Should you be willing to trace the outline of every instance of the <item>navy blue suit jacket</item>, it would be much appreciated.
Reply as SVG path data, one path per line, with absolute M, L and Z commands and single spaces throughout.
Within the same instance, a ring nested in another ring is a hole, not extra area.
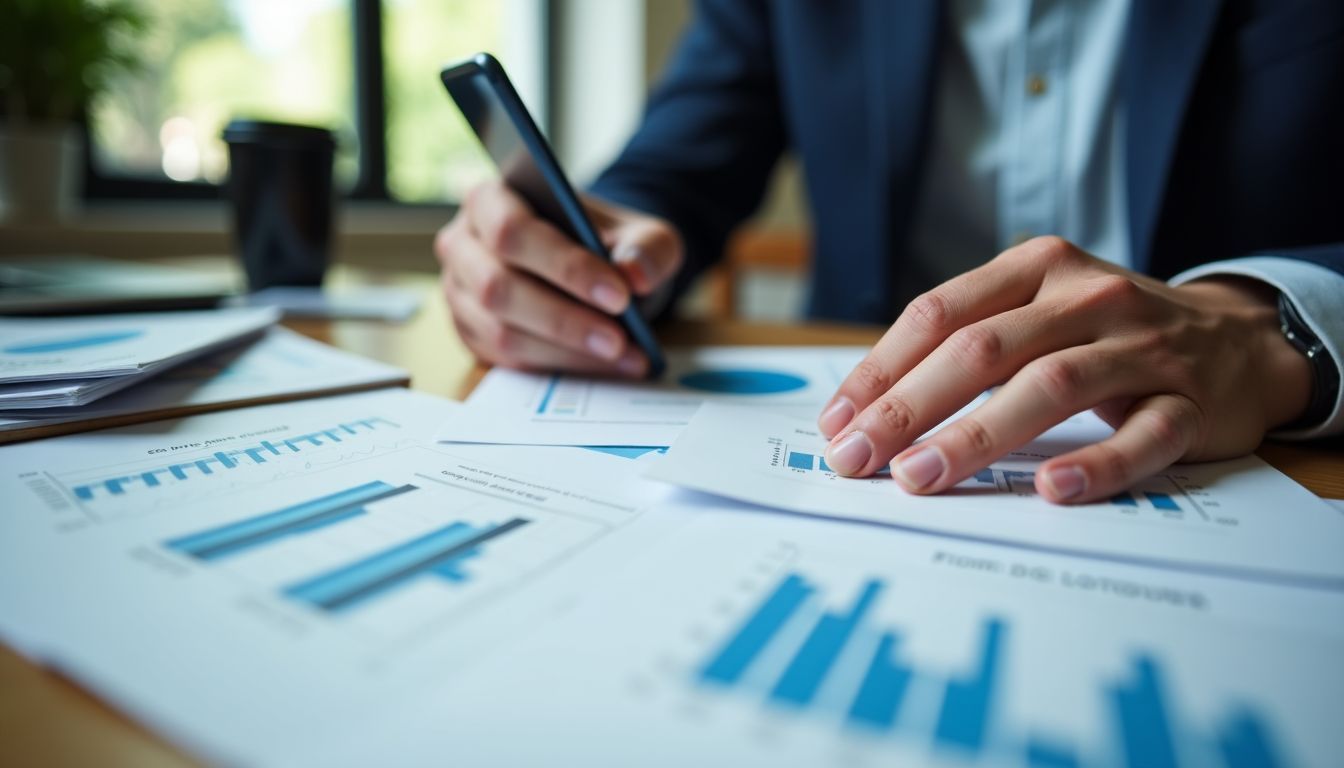
M 911 296 L 932 286 L 908 285 L 900 270 L 925 154 L 942 17 L 937 0 L 700 0 L 696 15 L 647 107 L 643 124 L 613 166 L 594 184 L 594 193 L 665 217 L 678 227 L 687 243 L 689 267 L 679 279 L 682 287 L 719 256 L 730 231 L 758 206 L 771 169 L 787 149 L 801 158 L 815 224 L 810 315 L 856 321 L 891 321 Z M 1122 92 L 1127 111 L 1126 152 L 1130 237 L 1136 269 L 1163 278 L 1200 263 L 1260 253 L 1306 259 L 1344 274 L 1344 1 L 1324 0 L 1134 0 L 1127 34 Z

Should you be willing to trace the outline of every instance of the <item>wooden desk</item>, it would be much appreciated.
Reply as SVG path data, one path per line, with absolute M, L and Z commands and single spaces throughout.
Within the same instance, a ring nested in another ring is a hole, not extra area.
M 193 765 L 191 760 L 73 685 L 0 647 L 0 763 L 15 765 L 87 765 L 152 767 Z M 307 321 L 287 323 L 294 329 L 325 342 L 409 369 L 415 389 L 448 397 L 462 397 L 484 373 L 452 331 L 444 303 L 425 276 L 379 275 L 339 269 L 333 279 L 336 284 L 359 282 L 403 285 L 426 291 L 427 301 L 421 312 L 406 325 L 351 321 Z M 671 344 L 872 344 L 882 329 L 818 324 L 794 327 L 730 324 L 684 324 L 664 329 L 663 336 Z M 1320 495 L 1344 499 L 1344 447 L 1336 441 L 1328 446 L 1266 445 L 1259 452 L 1266 460 Z

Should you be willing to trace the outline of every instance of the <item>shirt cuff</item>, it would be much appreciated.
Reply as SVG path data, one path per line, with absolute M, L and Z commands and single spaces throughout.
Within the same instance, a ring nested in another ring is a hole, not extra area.
M 1205 264 L 1178 274 L 1169 281 L 1170 285 L 1177 286 L 1200 278 L 1218 275 L 1234 275 L 1258 279 L 1278 289 L 1296 308 L 1304 322 L 1323 344 L 1337 367 L 1344 367 L 1344 315 L 1339 308 L 1344 305 L 1344 276 L 1325 267 L 1297 259 L 1268 256 L 1255 256 Z M 1344 387 L 1341 387 L 1329 417 L 1321 424 L 1308 428 L 1270 433 L 1276 438 L 1302 440 L 1344 433 Z

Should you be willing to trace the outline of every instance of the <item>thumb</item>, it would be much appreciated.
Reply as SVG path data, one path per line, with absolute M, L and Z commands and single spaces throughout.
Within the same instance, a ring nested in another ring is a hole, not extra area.
M 684 261 L 684 249 L 681 237 L 671 225 L 661 219 L 639 216 L 623 220 L 609 231 L 610 247 L 614 263 L 637 295 L 644 296 L 651 294 L 677 274 Z

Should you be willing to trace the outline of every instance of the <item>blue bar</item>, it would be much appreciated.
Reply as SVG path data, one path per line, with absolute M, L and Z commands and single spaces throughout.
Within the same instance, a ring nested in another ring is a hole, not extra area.
M 848 719 L 852 722 L 883 729 L 890 728 L 895 721 L 902 699 L 912 677 L 911 669 L 895 664 L 892 658 L 899 637 L 892 632 L 884 632 L 860 688 L 849 710 Z
M 824 614 L 820 619 L 780 678 L 770 695 L 773 700 L 802 706 L 811 701 L 865 613 L 884 585 L 879 580 L 869 580 L 858 599 L 847 615 Z
M 1231 717 L 1219 736 L 1218 746 L 1228 768 L 1275 768 L 1284 764 L 1277 756 L 1278 752 L 1274 747 L 1267 728 L 1254 714 L 1246 711 L 1239 711 Z
M 1180 507 L 1173 499 L 1170 495 L 1152 492 L 1145 492 L 1145 496 L 1150 500 L 1154 507 L 1161 510 L 1174 511 L 1180 511 Z
M 480 544 L 528 524 L 529 520 L 514 518 L 504 523 L 481 528 L 458 522 L 364 559 L 284 589 L 284 594 L 327 611 L 340 610 L 427 573 L 435 574 L 454 582 L 464 581 L 466 576 L 448 565 L 476 555 Z
M 1177 762 L 1170 723 L 1167 717 L 1156 663 L 1151 657 L 1141 656 L 1134 661 L 1135 678 L 1131 687 L 1116 687 L 1111 691 L 1112 701 L 1119 723 L 1128 768 L 1175 768 Z
M 1002 621 L 994 619 L 986 621 L 979 668 L 971 679 L 949 681 L 936 728 L 935 739 L 940 745 L 950 745 L 976 752 L 983 747 L 987 731 L 988 719 L 999 662 L 1000 649 L 1004 628 Z
M 395 487 L 379 480 L 333 494 L 253 517 L 168 541 L 166 546 L 203 560 L 211 560 L 291 534 L 338 522 L 363 512 L 362 505 L 405 491 L 414 490 L 414 486 Z
M 978 482 L 989 485 L 996 485 L 993 475 L 993 469 L 986 468 L 978 471 L 974 474 L 974 479 Z
M 728 642 L 700 672 L 700 679 L 728 685 L 736 683 L 750 665 L 788 620 L 814 591 L 798 574 L 790 573 Z
M 824 472 L 833 473 L 833 471 L 828 465 L 825 460 L 824 456 L 818 456 L 818 462 L 820 471 Z
M 1038 737 L 1031 737 L 1028 742 L 1026 748 L 1026 763 L 1031 768 L 1077 768 L 1080 764 L 1073 748 L 1069 746 Z
M 787 463 L 790 468 L 811 471 L 814 467 L 814 461 L 815 457 L 813 454 L 796 452 L 791 451 L 788 455 Z
M 558 385 L 560 379 L 560 375 L 553 375 L 545 391 L 543 397 L 537 410 L 537 414 L 544 414 Z
M 359 591 L 363 585 L 379 581 L 388 576 L 403 570 L 441 550 L 447 549 L 471 538 L 478 530 L 463 522 L 456 522 L 431 533 L 349 565 L 285 589 L 288 596 L 322 606 L 343 594 Z
M 1111 503 L 1116 505 L 1134 507 L 1138 506 L 1137 502 L 1130 494 L 1123 492 L 1114 496 L 1110 500 Z

